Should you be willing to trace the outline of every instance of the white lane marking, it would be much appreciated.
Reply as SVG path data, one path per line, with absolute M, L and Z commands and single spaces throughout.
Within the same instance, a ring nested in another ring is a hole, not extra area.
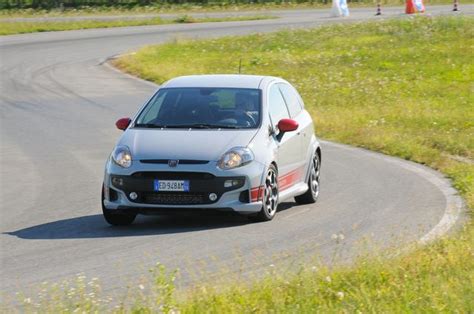
M 437 187 L 443 194 L 446 200 L 446 207 L 443 215 L 439 222 L 430 231 L 420 238 L 418 242 L 422 244 L 428 243 L 446 234 L 456 223 L 459 219 L 464 208 L 464 202 L 457 192 L 451 185 L 451 181 L 443 175 L 435 170 L 417 163 L 382 154 L 364 149 L 341 144 L 324 141 L 320 141 L 322 144 L 348 150 L 353 151 L 355 150 L 364 152 L 372 157 L 384 160 L 397 165 L 405 169 L 415 173 L 424 178 Z
M 114 59 L 119 57 L 122 55 L 116 55 L 118 56 L 113 56 L 113 58 L 108 58 L 100 60 L 99 64 L 97 65 L 106 67 L 108 69 L 120 74 L 121 75 L 128 78 L 149 86 L 154 88 L 155 89 L 156 89 L 160 86 L 150 81 L 145 80 L 122 71 L 108 63 L 112 59 Z

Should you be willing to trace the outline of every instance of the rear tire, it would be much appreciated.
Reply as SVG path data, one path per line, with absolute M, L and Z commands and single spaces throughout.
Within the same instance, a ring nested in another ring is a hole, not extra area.
M 279 192 L 278 187 L 278 173 L 276 168 L 272 163 L 268 169 L 265 181 L 263 200 L 263 204 L 262 208 L 259 213 L 253 216 L 248 217 L 252 220 L 256 222 L 260 222 L 269 221 L 273 219 L 277 212 Z
M 104 207 L 104 195 L 102 190 L 101 204 L 104 218 L 110 225 L 117 226 L 124 226 L 132 224 L 136 217 L 136 213 L 125 213 L 121 212 L 119 213 L 114 210 L 110 210 Z
M 319 155 L 315 152 L 312 162 L 310 173 L 307 184 L 308 184 L 308 190 L 303 194 L 295 197 L 296 204 L 312 204 L 316 202 L 319 196 L 320 188 L 320 169 L 321 165 Z

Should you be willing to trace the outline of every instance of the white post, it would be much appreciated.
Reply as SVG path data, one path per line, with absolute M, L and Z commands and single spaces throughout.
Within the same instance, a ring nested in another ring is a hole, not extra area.
M 331 16 L 334 17 L 338 17 L 342 16 L 346 17 L 349 16 L 349 11 L 346 0 L 333 0 L 331 12 Z

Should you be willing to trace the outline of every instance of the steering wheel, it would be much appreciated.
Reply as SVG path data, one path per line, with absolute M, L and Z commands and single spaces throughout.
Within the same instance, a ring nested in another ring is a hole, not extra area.
M 256 123 L 253 117 L 249 112 L 245 111 L 243 113 L 243 118 L 248 125 L 248 126 L 252 126 L 256 125 Z

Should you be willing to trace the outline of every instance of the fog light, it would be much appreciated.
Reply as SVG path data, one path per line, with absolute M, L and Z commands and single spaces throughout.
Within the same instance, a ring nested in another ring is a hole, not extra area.
M 224 183 L 224 187 L 227 188 L 234 187 L 232 186 L 237 186 L 241 184 L 241 180 L 226 180 Z
M 133 192 L 132 191 L 129 195 L 129 196 L 132 200 L 136 200 L 138 197 L 137 193 Z
M 122 186 L 123 184 L 123 180 L 124 179 L 120 178 L 113 177 L 112 179 L 112 183 L 116 186 Z
M 215 193 L 211 193 L 209 194 L 209 198 L 212 202 L 213 201 L 217 200 L 217 195 Z

